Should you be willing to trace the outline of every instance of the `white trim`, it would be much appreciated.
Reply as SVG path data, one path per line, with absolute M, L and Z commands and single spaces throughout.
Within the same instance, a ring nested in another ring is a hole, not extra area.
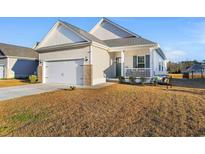
M 93 41 L 91 45 L 93 45 L 93 46 L 101 48 L 106 50 L 110 50 L 111 49 L 107 46 L 101 44 Z
M 136 34 L 121 26 L 116 23 L 115 23 L 112 21 L 106 18 L 102 18 L 90 31 L 91 34 L 100 26 L 103 21 L 107 21 L 109 23 L 122 30 L 128 33 L 133 36 L 137 37 L 141 37 L 140 36 Z
M 124 76 L 124 63 L 125 61 L 124 50 L 122 50 L 121 53 L 120 57 L 121 55 L 121 76 Z
M 70 30 L 76 34 L 80 37 L 89 42 L 90 42 L 92 41 L 87 38 L 81 35 L 71 28 L 62 22 L 60 21 L 59 20 L 60 24 L 61 24 L 66 27 L 66 28 Z
M 12 56 L 6 56 L 9 58 L 24 59 L 27 60 L 38 60 L 38 58 L 34 58 L 24 57 Z
M 59 21 L 57 21 L 52 27 L 43 37 L 39 43 L 34 49 L 38 49 L 39 47 L 45 39 L 53 30 L 53 29 L 59 25 Z
M 34 60 L 38 60 L 38 58 L 33 58 L 25 57 L 11 56 L 0 56 L 0 58 L 10 58 L 23 59 Z
M 44 62 L 46 61 L 42 62 L 42 83 L 46 83 L 46 80 L 45 82 L 46 79 L 45 80 L 46 75 L 45 72 L 46 74 L 46 62 Z
M 57 61 L 55 62 L 60 61 L 66 61 L 79 60 L 83 60 L 84 62 L 84 58 L 83 57 L 81 58 L 73 58 L 59 59 L 50 59 L 42 61 L 43 62 L 52 62 Z
M 92 66 L 93 62 L 93 57 L 92 46 L 88 47 L 90 48 L 89 51 L 90 49 L 89 54 L 89 64 L 91 64 Z
M 103 21 L 104 19 L 102 19 L 104 18 L 100 19 L 100 21 L 88 32 L 92 34 L 100 25 Z
M 138 59 L 139 57 L 144 57 L 144 67 L 143 68 L 146 68 L 146 54 L 145 55 L 136 55 L 137 56 L 137 68 L 139 68 L 140 69 L 138 66 L 138 64 L 139 64 Z M 140 64 L 143 64 L 143 63 L 140 63 Z M 141 69 L 142 69 L 142 68 Z
M 151 48 L 149 49 L 150 59 L 150 66 L 151 70 L 150 75 L 152 78 L 154 76 L 153 69 L 154 68 L 153 65 L 154 67 L 153 61 L 154 63 L 153 56 L 153 49 Z
M 92 81 L 92 85 L 98 85 L 96 84 L 106 83 L 106 78 L 100 78 L 96 79 L 93 79 Z
M 50 52 L 52 50 L 62 50 L 67 49 L 78 48 L 88 46 L 92 43 L 88 42 L 80 42 L 78 43 L 68 44 L 64 44 L 52 46 L 41 47 L 41 48 L 36 49 L 41 55 L 41 53 Z
M 110 52 L 115 52 L 119 51 L 120 52 L 119 50 L 131 50 L 138 49 L 142 47 L 151 47 L 155 48 L 156 45 L 155 44 L 152 44 L 148 45 L 137 45 L 129 46 L 115 47 L 111 47 L 109 51 Z
M 54 25 L 49 31 L 43 38 L 40 42 L 36 47 L 37 48 L 33 48 L 37 50 L 41 48 L 38 47 L 41 46 L 42 43 L 46 38 L 54 29 L 60 25 L 61 25 L 70 30 L 83 39 L 88 42 L 90 42 L 92 41 L 88 39 L 78 33 L 68 26 L 62 22 L 61 21 L 57 21 Z

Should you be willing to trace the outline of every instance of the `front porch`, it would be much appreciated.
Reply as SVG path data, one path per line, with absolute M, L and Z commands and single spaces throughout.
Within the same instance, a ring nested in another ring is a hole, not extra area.
M 153 48 L 145 48 L 140 47 L 142 48 L 133 49 L 125 50 L 127 49 L 116 51 L 114 51 L 110 52 L 110 57 L 112 69 L 112 75 L 107 77 L 110 79 L 113 78 L 113 79 L 122 76 L 126 78 L 132 77 L 137 78 L 152 78 L 154 74 L 153 71 L 153 51 L 152 53 Z

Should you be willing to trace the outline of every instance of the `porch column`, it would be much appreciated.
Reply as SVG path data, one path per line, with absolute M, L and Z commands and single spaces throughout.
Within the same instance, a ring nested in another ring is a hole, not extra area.
M 154 71 L 153 65 L 154 67 L 153 60 L 153 48 L 151 48 L 149 49 L 150 59 L 150 76 L 153 77 L 154 75 L 153 71 Z
M 124 76 L 124 50 L 122 50 L 121 53 L 121 76 Z

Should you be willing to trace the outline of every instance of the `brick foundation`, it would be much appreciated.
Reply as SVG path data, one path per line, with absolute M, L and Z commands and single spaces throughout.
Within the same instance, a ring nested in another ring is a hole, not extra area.
M 92 65 L 83 65 L 83 85 L 87 86 L 91 86 L 92 84 Z
M 38 69 L 38 75 L 37 73 L 38 77 L 38 82 L 42 83 L 42 69 L 43 69 L 41 64 L 39 64 Z

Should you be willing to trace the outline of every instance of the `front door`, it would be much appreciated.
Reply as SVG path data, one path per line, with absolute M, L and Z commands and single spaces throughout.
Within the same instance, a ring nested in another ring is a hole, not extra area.
M 121 57 L 116 57 L 116 77 L 120 77 L 121 75 Z

